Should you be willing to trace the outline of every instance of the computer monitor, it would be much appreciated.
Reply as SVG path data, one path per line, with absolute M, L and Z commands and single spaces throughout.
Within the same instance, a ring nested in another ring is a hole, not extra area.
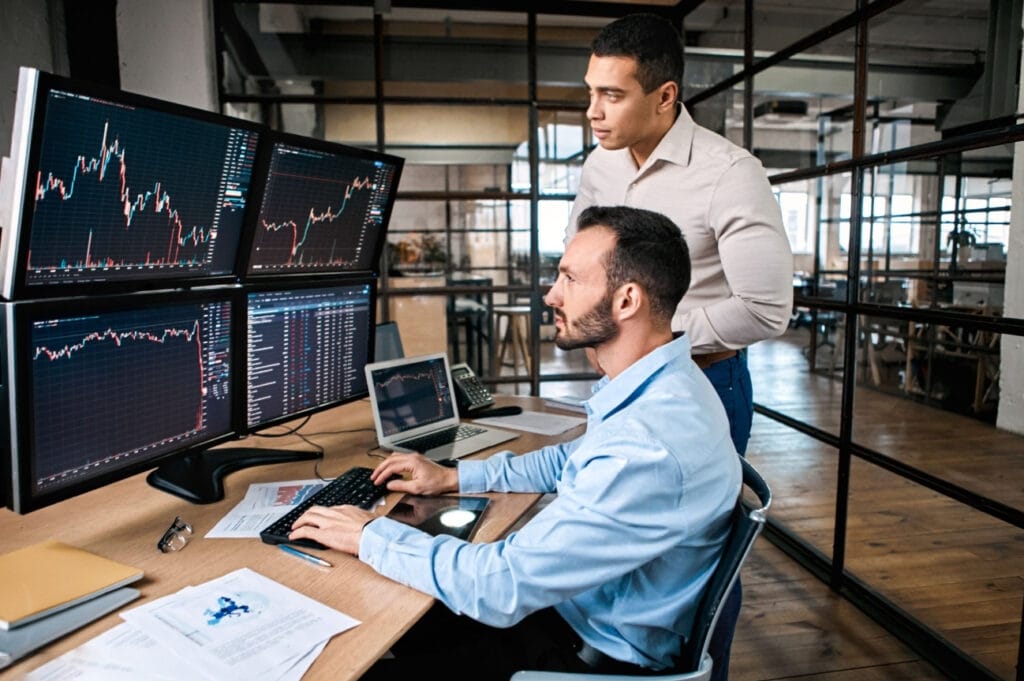
M 261 180 L 255 188 L 254 204 L 257 208 L 246 232 L 248 244 L 242 246 L 247 258 L 243 271 L 248 280 L 272 276 L 359 272 L 376 272 L 404 163 L 402 158 L 349 146 L 273 132 L 262 148 L 257 173 Z
M 376 325 L 374 347 L 374 361 L 378 362 L 402 358 L 404 357 L 404 350 L 397 322 L 393 321 L 379 323 Z
M 376 279 L 368 276 L 353 280 L 310 282 L 291 286 L 271 285 L 248 288 L 245 292 L 244 353 L 246 391 L 245 398 L 245 428 L 251 433 L 308 414 L 369 396 L 363 370 L 371 354 L 376 300 Z
M 234 283 L 238 274 L 238 253 L 262 125 L 22 67 L 20 71 L 10 158 L 4 165 L 0 223 L 5 227 L 0 245 L 0 295 L 9 300 L 159 288 L 187 284 Z
M 170 458 L 180 457 L 238 437 L 235 366 L 237 294 L 229 288 L 202 292 L 172 292 L 90 297 L 87 306 L 81 298 L 4 303 L 9 349 L 5 362 L 11 390 L 8 409 L 13 511 L 24 513 L 113 482 L 156 465 Z

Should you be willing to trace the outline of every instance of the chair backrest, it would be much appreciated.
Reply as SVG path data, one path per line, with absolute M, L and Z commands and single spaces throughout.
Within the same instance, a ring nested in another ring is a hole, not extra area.
M 698 669 L 708 650 L 714 628 L 719 616 L 721 607 L 739 577 L 740 571 L 756 539 L 763 529 L 772 497 L 771 490 L 758 472 L 745 458 L 741 458 L 743 483 L 743 488 L 753 493 L 757 500 L 755 505 L 743 492 L 733 512 L 732 528 L 718 565 L 705 589 L 694 618 L 693 628 L 683 649 L 677 668 L 686 671 Z

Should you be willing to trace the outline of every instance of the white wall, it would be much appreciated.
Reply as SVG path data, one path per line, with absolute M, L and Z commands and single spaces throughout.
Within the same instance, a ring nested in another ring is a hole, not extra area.
M 1024 143 L 1015 143 L 1014 151 L 1011 222 L 1009 232 L 1005 286 L 1006 291 L 1004 313 L 1008 317 L 1019 318 L 1024 317 L 1024 295 L 1018 295 L 1024 288 Z M 1000 391 L 997 427 L 1024 435 L 1024 336 L 1001 336 Z M 1024 88 L 1018 94 L 1018 111 L 1024 110 Z M 1022 53 L 1022 65 L 1024 65 L 1024 53 Z
M 217 110 L 215 54 L 212 3 L 208 0 L 118 0 L 116 12 L 121 89 L 212 111 Z
M 50 3 L 37 0 L 1 0 L 0 5 L 0 154 L 5 156 L 9 153 L 12 122 L 20 66 L 28 66 L 51 72 L 66 70 L 66 56 L 55 58 L 53 44 L 58 43 L 61 55 L 65 54 L 63 34 L 62 12 L 55 12 L 56 17 L 51 20 Z

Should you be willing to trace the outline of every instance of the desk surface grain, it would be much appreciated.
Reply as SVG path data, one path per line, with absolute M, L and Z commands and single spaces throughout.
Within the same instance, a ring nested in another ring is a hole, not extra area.
M 231 473 L 224 479 L 225 499 L 215 503 L 198 506 L 148 486 L 143 473 L 26 515 L 0 509 L 0 554 L 49 538 L 60 540 L 143 569 L 146 577 L 136 585 L 143 595 L 128 608 L 246 567 L 356 618 L 362 624 L 334 637 L 307 673 L 305 679 L 355 680 L 428 610 L 434 599 L 381 576 L 355 558 L 334 551 L 323 554 L 335 565 L 329 569 L 300 561 L 256 539 L 204 539 L 206 533 L 242 499 L 250 484 L 316 477 L 313 460 L 253 467 Z M 368 404 L 365 400 L 317 414 L 299 431 L 326 450 L 319 467 L 320 476 L 330 478 L 353 466 L 374 466 L 380 460 L 367 454 L 377 445 Z M 115 612 L 37 651 L 4 671 L 3 676 L 19 677 L 123 621 Z M 534 494 L 495 494 L 474 541 L 490 541 L 501 537 L 540 497 Z M 181 551 L 164 554 L 156 548 L 157 541 L 177 514 L 194 526 L 194 537 Z M 582 425 L 554 438 L 522 433 L 517 439 L 473 456 L 480 459 L 504 447 L 520 453 L 582 434 Z M 249 437 L 243 444 L 266 448 L 310 449 L 310 445 L 295 436 L 280 438 Z M 499 404 L 519 404 L 528 409 L 544 409 L 539 398 L 498 397 Z M 389 510 L 401 495 L 390 493 L 381 512 Z

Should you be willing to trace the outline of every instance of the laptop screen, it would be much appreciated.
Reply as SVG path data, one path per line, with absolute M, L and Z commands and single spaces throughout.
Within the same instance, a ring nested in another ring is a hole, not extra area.
M 453 396 L 444 354 L 422 357 L 371 369 L 371 389 L 374 393 L 382 434 L 387 437 L 416 428 L 457 418 Z

